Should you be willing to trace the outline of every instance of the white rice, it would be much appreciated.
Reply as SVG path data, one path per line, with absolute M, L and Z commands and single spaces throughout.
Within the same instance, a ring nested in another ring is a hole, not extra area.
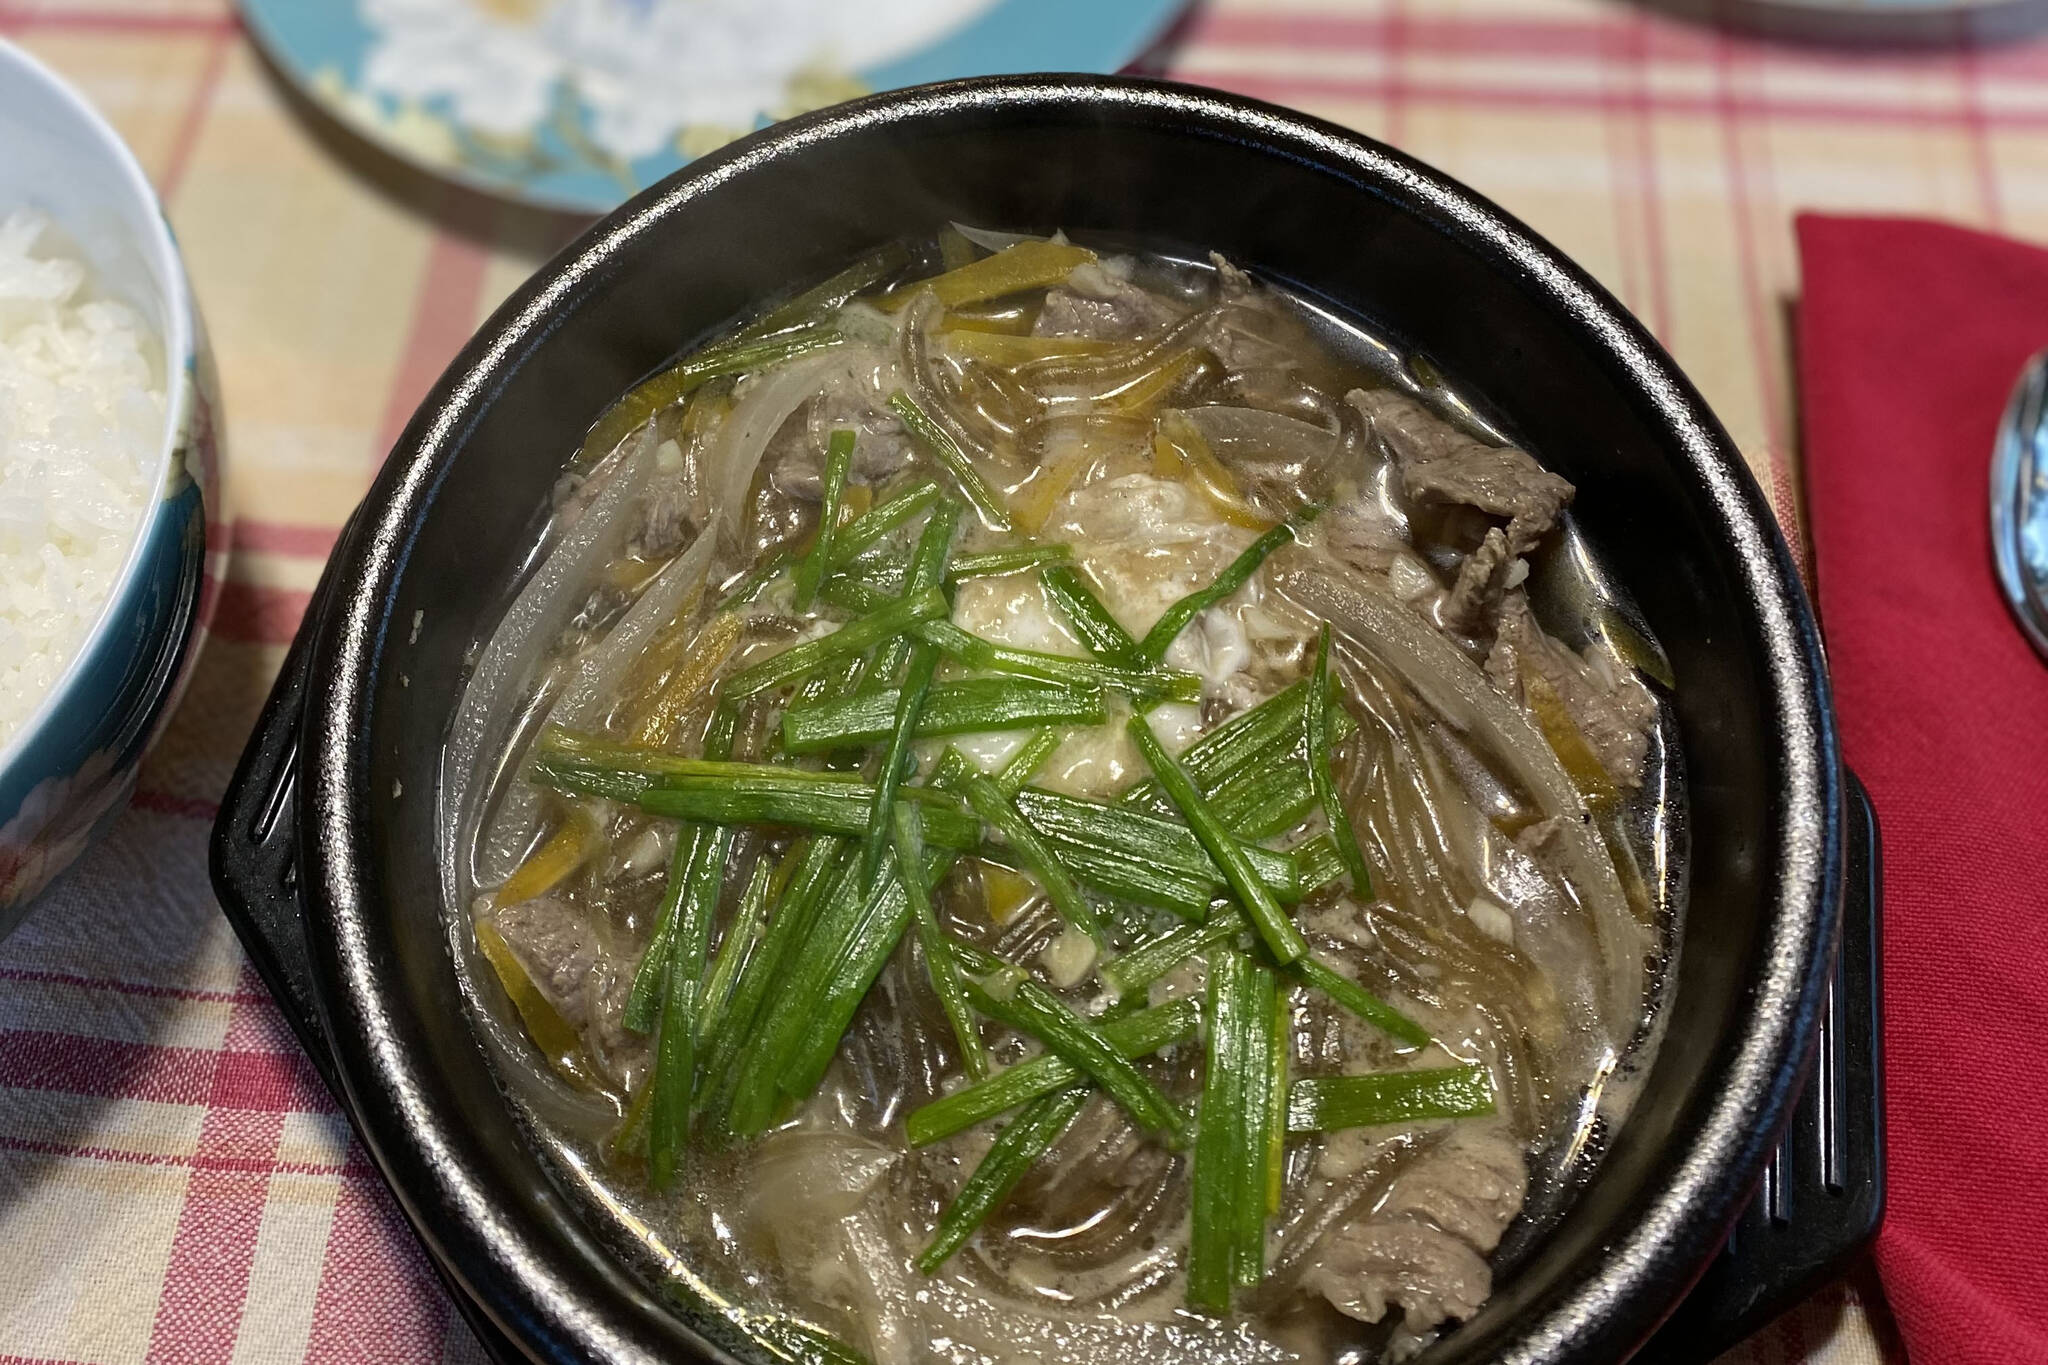
M 81 646 L 120 573 L 153 490 L 151 476 L 158 459 L 165 411 L 158 342 L 132 308 L 92 297 L 88 266 L 53 241 L 46 218 L 19 210 L 0 220 L 0 746 L 33 713 Z

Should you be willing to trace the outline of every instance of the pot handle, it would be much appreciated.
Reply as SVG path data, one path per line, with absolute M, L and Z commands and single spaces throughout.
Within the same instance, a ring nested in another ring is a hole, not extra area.
M 302 720 L 312 644 L 328 595 L 325 578 L 313 597 L 223 800 L 210 845 L 210 875 L 223 910 L 308 1058 L 345 1114 L 351 1114 L 316 1001 L 300 901 L 298 871 L 297 787 Z M 438 1275 L 488 1360 L 497 1365 L 527 1365 L 529 1357 L 518 1349 L 423 1242 Z
M 1752 1201 L 1739 1217 L 1726 1245 L 1688 1296 L 1636 1358 L 1659 1365 L 1689 1365 L 1710 1360 L 1846 1272 L 1874 1239 L 1883 1218 L 1886 1186 L 1881 1031 L 1881 862 L 1876 814 L 1863 784 L 1845 769 L 1847 829 L 1844 900 L 1840 939 L 1809 1077 Z
M 296 804 L 300 733 L 311 647 L 326 593 L 316 592 L 226 792 L 211 836 L 210 876 L 225 914 L 310 1061 L 336 1099 L 346 1105 L 316 1002 L 298 892 Z

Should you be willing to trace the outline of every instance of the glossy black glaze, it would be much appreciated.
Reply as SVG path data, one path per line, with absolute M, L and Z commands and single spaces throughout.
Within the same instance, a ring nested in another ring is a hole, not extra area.
M 883 238 L 926 231 L 941 218 L 1135 235 L 1167 247 L 1213 247 L 1416 348 L 1500 411 L 1580 492 L 1575 514 L 1606 567 L 1627 582 L 1684 681 L 1675 704 L 1689 765 L 1694 884 L 1668 1038 L 1638 1108 L 1594 1182 L 1533 1261 L 1433 1355 L 1440 1361 L 1618 1360 L 1647 1336 L 1714 1257 L 1777 1140 L 1813 1037 L 1840 915 L 1845 851 L 1843 784 L 1813 617 L 1768 510 L 1727 437 L 1668 358 L 1607 294 L 1513 219 L 1432 171 L 1358 135 L 1246 100 L 1145 82 L 1046 77 L 966 82 L 877 97 L 761 132 L 641 196 L 596 227 L 506 303 L 442 378 L 401 439 L 330 568 L 331 597 L 306 645 L 308 685 L 298 740 L 298 848 L 311 995 L 357 1124 L 435 1253 L 491 1316 L 538 1359 L 674 1360 L 723 1354 L 626 1277 L 567 1208 L 510 1123 L 461 1005 L 439 904 L 434 797 L 441 744 L 472 643 L 487 631 L 526 555 L 535 508 L 590 420 L 636 377 L 753 301 L 825 274 Z

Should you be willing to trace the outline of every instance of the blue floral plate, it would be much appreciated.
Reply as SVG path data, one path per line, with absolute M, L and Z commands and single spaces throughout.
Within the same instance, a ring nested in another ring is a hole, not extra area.
M 1164 29 L 1184 0 L 732 0 L 239 0 L 249 29 L 281 70 L 342 123 L 433 174 L 530 204 L 601 213 L 698 156 L 777 119 L 878 90 L 954 77 L 1042 70 L 1107 73 L 1127 65 Z

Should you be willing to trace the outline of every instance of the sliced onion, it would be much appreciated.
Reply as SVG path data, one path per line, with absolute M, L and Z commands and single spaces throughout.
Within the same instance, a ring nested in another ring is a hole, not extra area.
M 1558 758 L 1528 715 L 1498 690 L 1462 651 L 1388 594 L 1336 581 L 1320 568 L 1297 561 L 1275 572 L 1275 586 L 1298 604 L 1344 631 L 1398 674 L 1429 705 L 1501 759 L 1547 817 L 1557 820 L 1573 887 L 1592 915 L 1608 970 L 1607 1018 L 1629 1018 L 1639 1010 L 1648 943 L 1645 928 L 1631 911 L 1612 860 L 1580 794 Z
M 822 387 L 824 376 L 837 368 L 857 377 L 864 365 L 871 366 L 877 358 L 871 347 L 847 346 L 816 352 L 784 362 L 747 383 L 713 441 L 705 463 L 720 479 L 712 514 L 736 538 L 747 503 L 747 495 L 768 445 L 790 416 Z
M 1246 485 L 1269 500 L 1298 503 L 1317 500 L 1328 493 L 1341 442 L 1336 434 L 1317 425 L 1271 411 L 1230 406 L 1188 408 L 1182 415 L 1199 431 L 1225 466 L 1236 472 Z
M 605 637 L 578 658 L 562 695 L 549 716 L 549 724 L 576 730 L 595 729 L 619 693 L 627 672 L 659 631 L 687 612 L 702 589 L 716 539 L 709 527 L 682 553 L 664 568 Z
M 1296 470 L 1312 468 L 1329 460 L 1335 452 L 1338 437 L 1327 429 L 1280 413 L 1233 406 L 1211 406 L 1186 409 L 1183 415 L 1200 430 L 1221 458 L 1264 465 L 1283 465 Z
M 473 796 L 489 792 L 509 755 L 509 730 L 525 713 L 518 699 L 534 675 L 537 661 L 555 642 L 588 596 L 588 585 L 601 567 L 620 556 L 636 525 L 642 495 L 654 469 L 655 432 L 650 423 L 601 491 L 585 505 L 498 623 L 466 685 L 451 729 L 444 769 L 443 827 L 462 831 L 462 837 L 448 841 L 449 861 L 444 867 L 450 904 L 460 903 L 452 859 L 460 848 L 482 848 L 472 834 L 481 813 Z M 515 790 L 498 822 L 501 830 L 523 829 L 527 837 L 538 827 L 539 799 L 530 790 L 522 794 L 530 809 L 514 810 L 509 804 L 523 797 Z M 493 884 L 508 874 L 517 855 L 501 837 L 490 842 L 504 866 L 472 869 L 479 884 Z
M 990 252 L 998 252 L 1022 242 L 1048 240 L 1043 237 L 1031 234 L 1003 231 L 972 226 L 955 221 L 950 224 L 962 237 Z

